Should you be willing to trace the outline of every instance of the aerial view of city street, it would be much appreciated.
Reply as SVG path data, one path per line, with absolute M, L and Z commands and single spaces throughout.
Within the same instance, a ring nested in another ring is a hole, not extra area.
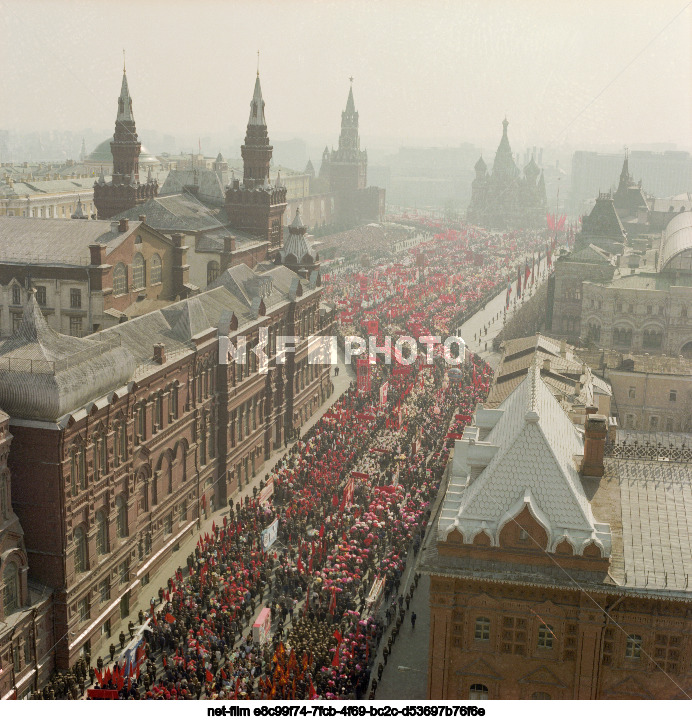
M 22 707 L 38 717 L 57 700 L 190 700 L 202 715 L 457 716 L 549 714 L 536 700 L 554 700 L 576 718 L 583 700 L 684 702 L 692 691 L 692 1 L 404 0 L 98 2 L 87 0 L 1 0 L 0 157 L 0 700 L 42 700 Z M 69 705 L 80 718 L 93 706 Z

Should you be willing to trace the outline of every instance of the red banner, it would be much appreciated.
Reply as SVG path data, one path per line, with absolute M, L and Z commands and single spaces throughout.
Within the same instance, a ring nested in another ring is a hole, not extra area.
M 370 364 L 368 359 L 358 359 L 357 364 L 357 385 L 358 391 L 362 393 L 369 392 L 371 389 Z
M 87 690 L 87 697 L 91 699 L 118 700 L 118 691 L 115 689 L 97 689 L 91 688 Z

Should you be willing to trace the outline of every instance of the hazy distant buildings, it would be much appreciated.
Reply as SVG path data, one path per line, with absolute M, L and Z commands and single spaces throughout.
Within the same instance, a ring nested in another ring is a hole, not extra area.
M 692 157 L 689 152 L 679 151 L 654 152 L 650 151 L 630 151 L 629 156 L 629 165 L 634 178 L 641 181 L 647 192 L 657 197 L 675 196 L 680 193 L 692 191 Z M 596 197 L 599 192 L 610 190 L 622 164 L 622 155 L 618 153 L 609 154 L 586 151 L 576 151 L 572 159 L 570 204 L 572 212 L 581 212 L 583 205 L 588 199 Z
M 385 189 L 375 187 L 367 187 L 367 151 L 360 148 L 359 127 L 359 117 L 355 107 L 352 86 L 349 91 L 346 107 L 342 114 L 341 131 L 337 150 L 325 148 L 319 173 L 319 180 L 335 194 L 336 220 L 341 227 L 351 227 L 366 221 L 380 221 L 384 218 L 385 208 Z
M 488 228 L 521 228 L 544 227 L 547 208 L 547 202 L 544 177 L 533 156 L 524 169 L 523 178 L 515 163 L 508 139 L 507 130 L 508 122 L 505 117 L 503 124 L 503 134 L 496 153 L 492 171 L 488 173 L 486 164 L 481 155 L 475 166 L 476 176 L 472 184 L 472 194 L 467 216 L 469 222 Z

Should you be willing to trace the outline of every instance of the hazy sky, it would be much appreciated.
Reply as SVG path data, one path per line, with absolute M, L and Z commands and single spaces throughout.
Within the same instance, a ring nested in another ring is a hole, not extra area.
M 152 128 L 178 136 L 243 130 L 247 121 L 258 51 L 270 138 L 327 137 L 335 144 L 351 75 L 355 76 L 354 92 L 364 146 L 382 141 L 456 143 L 468 141 L 495 149 L 506 112 L 513 145 L 566 143 L 580 145 L 671 142 L 690 148 L 692 107 L 691 31 L 692 3 L 687 0 L 390 0 L 348 1 L 266 0 L 177 2 L 173 0 L 110 1 L 0 0 L 0 128 L 16 130 L 106 128 L 113 126 L 122 72 L 122 48 L 127 50 L 127 72 L 138 128 Z

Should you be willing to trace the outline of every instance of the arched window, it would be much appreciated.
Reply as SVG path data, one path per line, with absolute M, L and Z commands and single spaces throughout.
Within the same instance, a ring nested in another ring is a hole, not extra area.
M 86 487 L 86 463 L 85 450 L 83 446 L 75 446 L 71 452 L 71 479 L 72 495 L 75 496 L 79 490 L 84 490 Z
M 105 434 L 101 434 L 94 437 L 94 475 L 97 480 L 102 476 L 107 474 L 107 447 Z
M 150 260 L 150 281 L 151 285 L 163 282 L 162 281 L 162 265 L 161 258 L 158 254 L 154 254 Z
M 480 617 L 476 619 L 474 636 L 475 640 L 485 641 L 489 641 L 490 637 L 490 619 L 484 617 Z
M 96 550 L 98 555 L 105 555 L 108 551 L 108 537 L 107 518 L 106 514 L 103 510 L 99 510 L 96 514 L 95 520 L 96 522 Z
M 75 530 L 74 535 L 75 548 L 74 549 L 74 561 L 75 573 L 78 574 L 86 572 L 87 568 L 87 553 L 86 534 L 81 526 Z
M 601 334 L 601 326 L 598 324 L 593 322 L 589 324 L 589 337 L 591 341 L 596 342 L 600 342 Z
M 469 691 L 469 700 L 488 700 L 488 689 L 486 685 L 480 684 L 471 684 Z
M 3 592 L 3 605 L 5 618 L 18 610 L 20 606 L 19 579 L 18 567 L 14 562 L 10 562 L 5 565 L 2 576 L 4 589 Z
M 133 270 L 133 287 L 136 289 L 144 288 L 146 286 L 145 271 L 145 262 L 141 253 L 137 253 L 134 257 L 132 266 Z
M 207 285 L 211 284 L 212 282 L 216 280 L 219 274 L 220 268 L 220 264 L 216 261 L 210 261 L 207 265 Z
M 113 274 L 113 291 L 115 295 L 125 294 L 127 291 L 127 267 L 122 263 L 118 263 L 115 267 Z
M 118 496 L 116 499 L 116 530 L 119 538 L 123 538 L 127 537 L 128 533 L 127 504 L 122 496 Z

